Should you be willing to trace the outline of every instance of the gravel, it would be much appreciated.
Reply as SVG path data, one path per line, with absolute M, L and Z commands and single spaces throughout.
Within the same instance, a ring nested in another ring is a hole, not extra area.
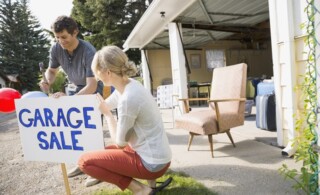
M 60 163 L 42 162 L 24 161 L 18 125 L 16 115 L 15 113 L 0 113 L 0 153 L 1 151 L 0 160 L 0 195 L 11 195 L 30 194 L 34 195 L 38 194 L 40 195 L 44 194 L 47 195 L 66 194 L 62 171 Z M 71 194 L 92 194 L 100 188 L 115 188 L 115 186 L 107 183 L 100 183 L 94 186 L 89 187 L 85 187 L 86 174 L 82 174 L 73 178 L 68 178 Z M 76 165 L 66 164 L 68 170 Z M 108 138 L 105 139 L 106 142 L 108 142 Z M 108 135 L 104 136 L 108 137 Z

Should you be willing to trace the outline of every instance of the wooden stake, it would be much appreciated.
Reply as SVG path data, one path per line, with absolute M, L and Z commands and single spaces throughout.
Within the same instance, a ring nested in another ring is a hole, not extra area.
M 65 163 L 61 163 L 61 167 L 63 175 L 64 181 L 66 192 L 67 195 L 71 195 L 71 193 L 68 179 L 67 174 Z

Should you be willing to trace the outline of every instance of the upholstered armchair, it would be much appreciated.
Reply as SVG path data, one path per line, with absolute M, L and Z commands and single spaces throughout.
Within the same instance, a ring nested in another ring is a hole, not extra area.
M 214 69 L 213 73 L 210 96 L 210 99 L 207 99 L 209 105 L 207 109 L 196 111 L 189 111 L 189 101 L 195 101 L 204 100 L 204 98 L 199 98 L 179 99 L 184 102 L 184 108 L 185 114 L 175 119 L 175 127 L 187 130 L 189 134 L 188 152 L 189 150 L 194 136 L 199 135 L 204 135 L 208 136 L 212 158 L 213 156 L 213 145 L 212 136 L 221 133 L 226 133 L 235 148 L 235 145 L 232 137 L 230 131 L 231 128 L 243 125 L 244 123 L 245 102 L 247 65 L 243 63 L 240 64 L 232 65 Z

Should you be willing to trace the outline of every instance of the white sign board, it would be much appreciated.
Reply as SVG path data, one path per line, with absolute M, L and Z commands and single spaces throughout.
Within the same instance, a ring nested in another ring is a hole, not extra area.
M 66 163 L 77 163 L 79 156 L 85 152 L 104 148 L 103 133 L 102 129 L 101 114 L 98 108 L 98 102 L 95 95 L 79 95 L 75 96 L 65 96 L 58 98 L 46 97 L 15 99 L 16 112 L 18 120 L 24 159 L 28 161 L 40 161 Z

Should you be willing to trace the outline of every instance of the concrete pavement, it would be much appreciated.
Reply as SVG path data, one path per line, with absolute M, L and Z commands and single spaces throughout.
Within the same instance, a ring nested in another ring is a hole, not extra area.
M 276 146 L 276 132 L 272 132 L 256 128 L 254 114 L 246 118 L 245 125 L 231 130 L 236 147 L 234 148 L 231 143 L 226 134 L 213 135 L 214 147 L 214 158 L 211 158 L 208 139 L 207 136 L 195 136 L 189 152 L 187 150 L 188 136 L 188 132 L 182 129 L 177 129 L 173 128 L 172 119 L 172 111 L 169 109 L 162 109 L 161 111 L 169 140 L 173 154 L 173 159 L 171 165 L 171 169 L 175 171 L 182 171 L 191 176 L 209 188 L 221 195 L 245 194 L 246 195 L 265 195 L 304 194 L 301 192 L 299 193 L 291 187 L 295 183 L 291 180 L 284 180 L 284 176 L 280 175 L 278 170 L 284 163 L 291 169 L 295 168 L 300 171 L 301 162 L 297 163 L 293 159 L 281 156 L 281 148 Z

